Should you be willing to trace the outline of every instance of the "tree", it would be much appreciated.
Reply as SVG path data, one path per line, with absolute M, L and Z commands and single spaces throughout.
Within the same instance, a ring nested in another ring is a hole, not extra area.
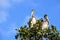
M 20 40 L 43 40 L 43 38 L 47 38 L 47 40 L 60 40 L 60 37 L 59 34 L 60 36 L 59 32 L 55 26 L 51 25 L 49 27 L 42 30 L 42 22 L 43 22 L 42 18 L 38 19 L 37 18 L 35 25 L 34 23 L 32 28 L 31 26 L 31 22 L 32 18 L 31 17 L 28 23 L 29 28 L 28 26 L 27 28 L 27 25 L 22 26 L 18 29 L 16 29 L 17 33 L 15 37 L 15 39 Z

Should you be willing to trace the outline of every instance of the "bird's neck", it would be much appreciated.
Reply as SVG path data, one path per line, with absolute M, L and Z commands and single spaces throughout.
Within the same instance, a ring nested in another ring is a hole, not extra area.
M 45 19 L 45 21 L 48 21 L 48 19 Z

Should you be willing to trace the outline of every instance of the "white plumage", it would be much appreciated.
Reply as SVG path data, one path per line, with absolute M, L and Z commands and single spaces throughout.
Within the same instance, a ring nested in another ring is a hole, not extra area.
M 48 28 L 48 22 L 46 21 L 45 20 L 42 24 L 42 30 L 46 28 Z
M 36 23 L 36 19 L 34 18 L 33 17 L 31 23 L 34 24 Z
M 32 28 L 35 23 L 36 25 L 36 19 L 34 18 L 32 18 L 31 25 Z

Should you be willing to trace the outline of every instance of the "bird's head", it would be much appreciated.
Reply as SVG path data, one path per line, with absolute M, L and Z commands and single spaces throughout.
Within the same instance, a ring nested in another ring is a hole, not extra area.
M 48 19 L 48 15 L 46 13 L 44 16 L 44 19 Z
M 34 9 L 32 9 L 32 17 L 34 17 Z

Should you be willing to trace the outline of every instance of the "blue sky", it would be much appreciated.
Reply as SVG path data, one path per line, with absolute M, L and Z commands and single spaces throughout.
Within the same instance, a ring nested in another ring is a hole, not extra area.
M 29 19 L 31 15 L 31 10 L 34 9 L 35 11 L 35 17 L 38 18 L 43 18 L 44 13 L 45 14 L 48 14 L 49 19 L 50 23 L 50 26 L 52 24 L 56 26 L 59 31 L 60 29 L 60 0 L 0 0 L 0 40 L 15 40 L 15 35 L 16 33 L 15 29 L 20 27 L 22 25 L 27 24 L 27 22 Z

